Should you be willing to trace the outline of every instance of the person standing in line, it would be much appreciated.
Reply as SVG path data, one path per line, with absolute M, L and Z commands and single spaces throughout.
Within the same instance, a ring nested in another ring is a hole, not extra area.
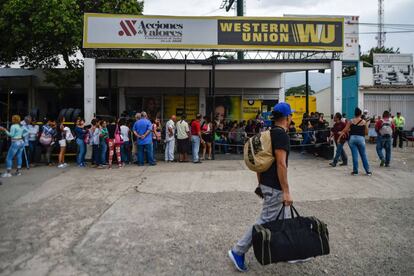
M 362 111 L 357 107 L 355 110 L 355 117 L 349 121 L 344 129 L 340 134 L 338 141 L 340 141 L 343 137 L 349 133 L 349 146 L 351 150 L 353 162 L 353 170 L 352 175 L 358 175 L 358 154 L 361 156 L 362 162 L 367 175 L 370 176 L 372 175 L 368 161 L 366 152 L 365 137 L 368 133 L 368 127 L 367 122 L 362 118 Z
M 161 141 L 161 133 L 162 129 L 161 126 L 160 121 L 158 118 L 154 120 L 156 121 L 151 122 L 153 123 L 152 139 L 153 137 L 153 155 L 155 161 L 156 159 L 156 155 L 158 147 Z
M 335 114 L 334 119 L 335 124 L 333 126 L 331 130 L 331 140 L 333 137 L 336 147 L 336 152 L 335 156 L 333 160 L 330 164 L 332 167 L 336 167 L 338 161 L 340 157 L 342 161 L 343 162 L 339 165 L 341 166 L 346 166 L 348 162 L 348 158 L 346 153 L 343 147 L 346 141 L 346 135 L 344 135 L 341 139 L 341 140 L 338 139 L 341 131 L 343 131 L 346 126 L 346 123 L 342 121 L 342 116 L 339 112 Z
M 78 146 L 77 155 L 77 165 L 80 167 L 86 167 L 85 159 L 86 153 L 85 134 L 86 136 L 87 131 L 85 128 L 85 121 L 82 119 L 77 119 L 76 123 L 75 130 L 74 130 L 76 138 L 76 142 Z
M 93 161 L 94 165 L 92 166 L 95 168 L 103 168 L 102 163 L 101 165 L 100 151 L 100 147 L 99 149 L 100 143 L 100 131 L 97 119 L 93 119 L 91 122 L 91 127 L 89 130 L 90 139 L 90 143 L 92 146 L 93 155 L 92 153 Z
M 112 169 L 113 155 L 116 154 L 117 161 L 119 169 L 120 168 L 122 168 L 121 151 L 122 140 L 121 137 L 119 125 L 119 121 L 117 118 L 116 120 L 112 120 L 111 123 L 107 126 L 108 132 L 108 137 L 109 135 L 108 142 L 109 155 L 108 158 L 108 169 Z
M 107 150 L 108 148 L 107 141 L 109 138 L 108 132 L 107 125 L 105 120 L 101 120 L 99 123 L 100 129 L 100 136 L 99 134 L 100 142 L 100 146 L 99 144 L 100 150 L 100 164 L 103 166 L 107 164 Z
M 395 126 L 391 119 L 390 120 L 390 115 L 389 111 L 384 111 L 383 114 L 382 119 L 377 121 L 375 125 L 375 129 L 377 133 L 377 138 L 376 151 L 381 163 L 380 164 L 381 167 L 385 165 L 385 167 L 389 167 L 391 159 L 391 142 L 393 135 L 395 131 Z M 385 156 L 384 158 L 383 149 L 385 149 Z
M 200 122 L 202 117 L 201 113 L 196 115 L 196 120 L 193 121 L 191 125 L 191 133 L 192 151 L 193 163 L 197 164 L 202 162 L 199 159 L 199 151 L 200 145 L 201 143 L 205 144 L 201 136 L 201 126 Z
M 126 164 L 130 164 L 131 158 L 131 147 L 130 134 L 130 130 L 128 126 L 126 124 L 125 120 L 121 120 L 120 123 L 120 130 L 123 142 L 121 148 L 121 158 L 123 163 Z
M 258 184 L 263 196 L 263 204 L 262 211 L 256 222 L 257 225 L 276 220 L 279 212 L 284 206 L 289 206 L 293 203 L 288 182 L 288 173 L 287 171 L 290 148 L 290 139 L 287 133 L 293 112 L 289 104 L 282 102 L 274 106 L 273 111 L 273 127 L 271 130 L 271 136 L 272 152 L 275 158 L 270 168 L 266 171 L 262 173 L 257 173 Z M 244 272 L 248 271 L 245 262 L 245 254 L 252 245 L 252 227 L 249 227 L 243 237 L 228 252 L 229 257 L 238 271 Z
M 202 138 L 205 142 L 203 145 L 202 156 L 202 160 L 206 160 L 206 152 L 207 154 L 207 160 L 211 160 L 212 158 L 212 133 L 213 127 L 210 119 L 207 115 L 206 117 L 205 115 L 203 124 L 201 125 L 202 137 Z
M 28 154 L 30 162 L 30 166 L 33 167 L 36 160 L 35 156 L 36 150 L 36 149 L 38 146 L 39 127 L 36 123 L 34 118 L 28 126 L 28 131 L 29 149 Z
M 187 155 L 189 148 L 190 131 L 188 123 L 186 121 L 186 115 L 184 114 L 181 116 L 181 120 L 177 122 L 176 126 L 177 136 L 177 149 L 179 156 L 179 162 L 188 162 L 188 158 Z
M 56 138 L 59 144 L 60 149 L 58 157 L 58 168 L 64 168 L 68 165 L 65 162 L 66 142 L 66 133 L 64 129 L 65 128 L 64 121 L 65 123 L 65 118 L 62 118 L 57 127 L 56 130 L 57 133 Z
M 47 165 L 50 166 L 52 165 L 51 158 L 51 153 L 54 145 L 57 132 L 56 131 L 56 122 L 53 120 L 48 120 L 47 125 L 46 123 L 43 127 L 41 136 L 39 140 L 45 150 L 46 162 Z
M 25 134 L 23 138 L 23 139 L 25 146 L 23 152 L 23 156 L 25 159 L 26 164 L 29 168 L 30 166 L 30 156 L 29 137 L 29 125 L 30 125 L 32 121 L 32 117 L 29 115 L 27 115 L 21 123 L 22 126 L 25 130 Z
M 403 146 L 403 132 L 405 125 L 405 121 L 404 117 L 402 117 L 400 112 L 397 112 L 397 114 L 395 118 L 394 119 L 395 131 L 393 137 L 393 147 L 394 149 L 397 145 L 397 138 L 399 141 L 399 148 L 402 148 Z
M 138 166 L 144 166 L 144 153 L 146 150 L 147 158 L 149 163 L 151 167 L 156 165 L 155 161 L 153 157 L 152 131 L 152 123 L 148 120 L 147 113 L 143 111 L 141 114 L 141 119 L 134 123 L 133 130 L 134 134 L 137 138 L 138 150 Z
M 175 137 L 176 126 L 175 125 L 176 119 L 176 115 L 172 115 L 169 121 L 167 121 L 165 129 L 166 133 L 165 134 L 165 162 L 173 162 L 174 160 Z
M 26 129 L 20 125 L 21 119 L 19 115 L 12 115 L 12 125 L 10 128 L 10 132 L 5 129 L 4 127 L 0 127 L 0 131 L 5 132 L 7 136 L 11 137 L 11 144 L 8 151 L 6 159 L 6 172 L 2 174 L 2 177 L 10 177 L 12 176 L 11 172 L 13 163 L 14 156 L 17 160 L 17 167 L 16 171 L 14 175 L 17 176 L 21 175 L 22 161 L 22 156 L 24 147 L 24 143 L 23 138 L 26 134 Z

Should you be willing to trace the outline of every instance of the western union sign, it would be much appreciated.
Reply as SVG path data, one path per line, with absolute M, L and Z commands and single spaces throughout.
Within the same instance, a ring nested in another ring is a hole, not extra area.
M 344 22 L 342 18 L 291 18 L 287 17 L 273 18 L 262 17 L 258 18 L 244 17 L 186 17 L 164 16 L 143 16 L 96 14 L 85 14 L 84 27 L 84 48 L 129 48 L 152 49 L 198 49 L 271 50 L 335 51 L 343 51 L 343 38 Z

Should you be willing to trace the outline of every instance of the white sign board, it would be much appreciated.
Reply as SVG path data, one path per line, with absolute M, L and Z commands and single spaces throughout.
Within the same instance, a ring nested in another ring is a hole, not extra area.
M 374 71 L 374 85 L 413 85 L 413 54 L 373 54 Z
M 344 46 L 343 39 L 343 18 L 331 18 L 327 17 L 319 18 L 255 17 L 215 17 L 153 16 L 106 14 L 93 14 L 85 13 L 84 18 L 84 25 L 83 48 L 126 48 L 149 49 L 222 49 L 285 50 L 320 51 L 343 51 Z

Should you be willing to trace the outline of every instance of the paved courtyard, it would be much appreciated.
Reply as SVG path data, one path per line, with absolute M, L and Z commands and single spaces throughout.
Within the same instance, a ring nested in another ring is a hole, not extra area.
M 261 201 L 253 192 L 256 185 L 256 176 L 246 169 L 242 160 L 216 160 L 197 165 L 160 162 L 157 167 L 144 167 L 128 166 L 122 169 L 105 170 L 83 169 L 72 166 L 61 171 L 55 168 L 39 167 L 24 172 L 22 176 L 4 180 L 0 190 L 0 275 L 228 275 L 237 274 L 227 257 L 227 251 L 254 221 L 261 208 Z M 279 264 L 263 267 L 255 260 L 252 250 L 247 255 L 251 275 L 414 275 L 414 148 L 395 150 L 392 168 L 380 168 L 371 144 L 368 151 L 374 176 L 350 176 L 351 166 L 330 168 L 327 161 L 292 153 L 289 165 L 289 179 L 295 206 L 302 215 L 314 215 L 328 223 L 330 234 L 331 254 L 304 264 Z

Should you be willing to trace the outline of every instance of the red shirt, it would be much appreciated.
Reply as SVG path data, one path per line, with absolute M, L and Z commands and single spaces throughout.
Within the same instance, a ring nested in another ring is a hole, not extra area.
M 342 121 L 340 121 L 335 123 L 331 130 L 334 135 L 335 142 L 336 141 L 337 141 L 339 137 L 340 134 L 338 133 L 341 131 L 346 127 L 346 123 Z
M 199 136 L 198 135 L 200 134 L 201 130 L 201 128 L 200 121 L 196 120 L 191 123 L 191 135 Z

